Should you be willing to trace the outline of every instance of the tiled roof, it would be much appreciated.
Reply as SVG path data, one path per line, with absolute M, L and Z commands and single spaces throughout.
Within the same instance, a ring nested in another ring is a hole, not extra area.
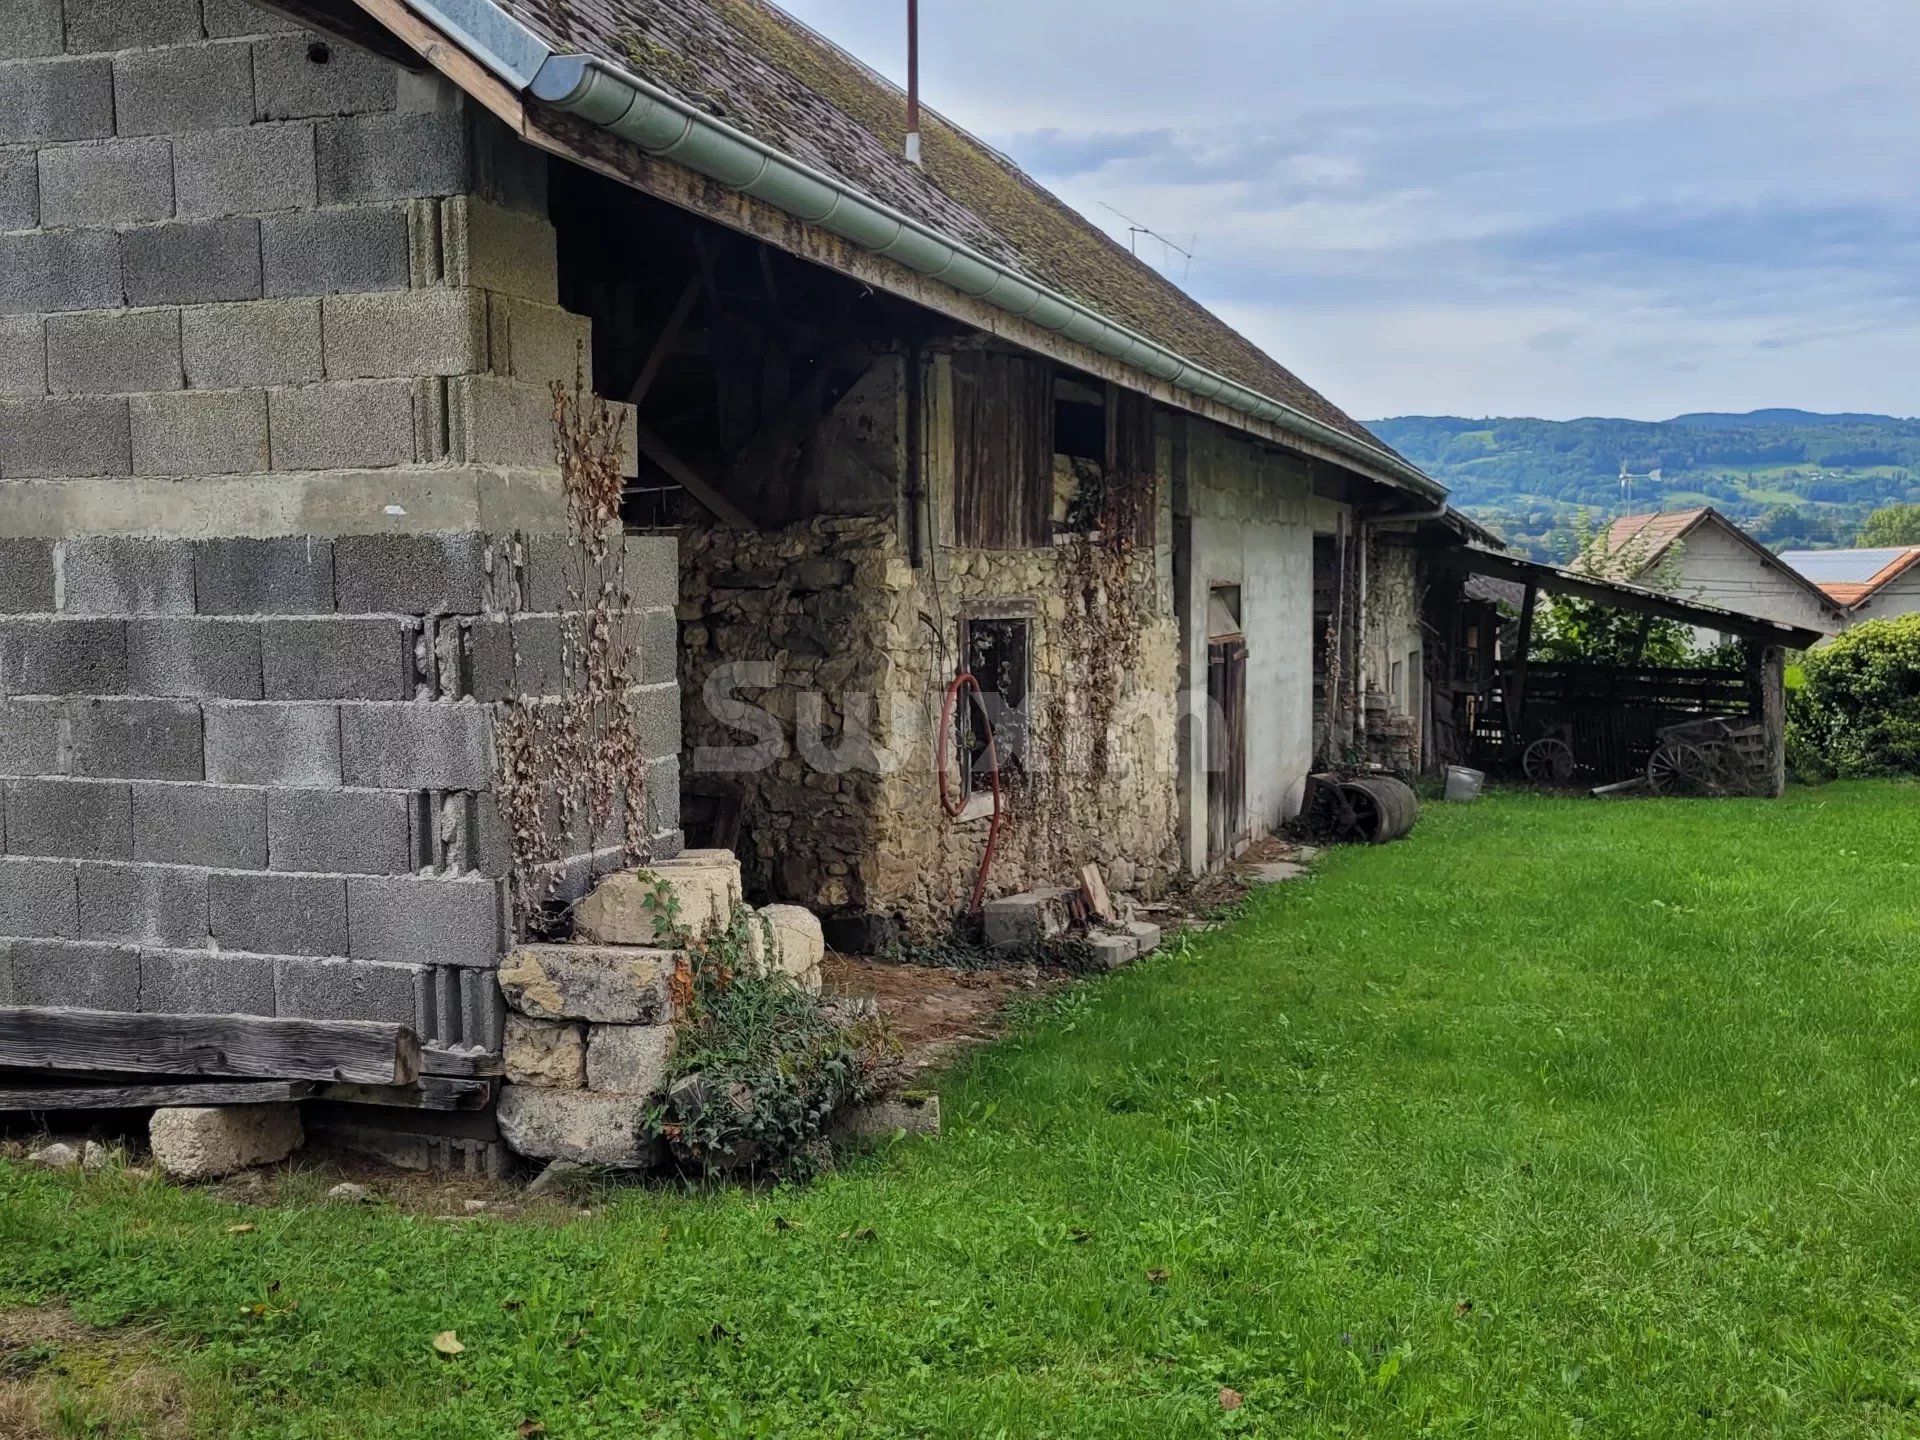
M 1601 540 L 1605 552 L 1612 554 L 1631 544 L 1640 544 L 1643 564 L 1654 565 L 1667 548 L 1711 512 L 1704 507 L 1681 511 L 1645 513 L 1620 517 L 1611 523 Z
M 876 199 L 1238 382 L 1384 451 L 1390 447 L 983 142 L 922 106 L 923 169 L 904 159 L 905 97 L 900 89 L 804 25 L 763 0 L 498 0 L 502 7 L 558 51 L 588 54 L 618 65 L 808 165 L 834 173 Z

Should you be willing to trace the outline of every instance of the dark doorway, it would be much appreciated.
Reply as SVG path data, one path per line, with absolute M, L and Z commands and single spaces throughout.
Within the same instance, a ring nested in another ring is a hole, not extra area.
M 1207 796 L 1209 866 L 1230 859 L 1247 837 L 1246 804 L 1246 683 L 1247 647 L 1240 626 L 1238 586 L 1213 588 L 1209 598 L 1208 705 L 1209 728 Z

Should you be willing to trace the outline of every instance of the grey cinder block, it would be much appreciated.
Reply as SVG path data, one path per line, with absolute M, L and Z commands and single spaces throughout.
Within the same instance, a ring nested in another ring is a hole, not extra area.
M 60 1007 L 115 1011 L 135 1011 L 139 1001 L 139 951 L 132 947 L 93 943 L 21 939 L 11 942 L 14 1004 L 37 1007 Z
M 127 859 L 131 848 L 131 812 L 130 787 L 124 783 L 88 780 L 12 780 L 4 787 L 8 853 L 81 859 Z
M 308 35 L 290 35 L 255 41 L 253 47 L 259 101 L 257 119 L 274 120 L 358 114 L 391 110 L 395 102 L 398 67 L 354 46 L 324 42 L 317 50 Z
M 0 26 L 0 62 L 28 57 L 59 54 L 63 46 L 63 20 L 60 0 L 7 0 L 0 12 L 7 22 Z
M 116 620 L 0 619 L 0 695 L 114 694 L 124 690 L 126 675 L 126 640 L 124 623 Z
M 324 614 L 334 610 L 333 542 L 308 536 L 262 539 L 220 539 L 198 542 L 196 564 L 196 586 L 200 613 L 221 615 Z
M 0 231 L 30 229 L 39 224 L 38 159 L 34 151 L 26 149 L 0 151 Z
M 130 229 L 121 233 L 123 279 L 127 303 L 134 305 L 185 304 L 255 299 L 261 296 L 260 222 L 250 217 L 178 222 Z
M 203 0 L 205 32 L 214 39 L 282 32 L 300 32 L 302 27 L 287 17 L 260 8 L 243 0 Z
M 262 639 L 264 699 L 273 700 L 339 699 L 404 700 L 412 698 L 414 654 L 419 624 L 390 617 L 339 617 L 267 621 Z
M 189 46 L 133 51 L 115 57 L 116 128 L 121 135 L 167 134 L 249 124 L 253 117 L 254 86 L 249 44 L 202 44 Z
M 325 361 L 328 378 L 339 380 L 388 377 L 461 374 L 483 369 L 488 362 L 484 295 L 479 291 L 438 288 L 419 291 L 342 295 L 327 297 L 324 306 Z
M 28 778 L 64 774 L 67 768 L 63 739 L 66 719 L 66 702 L 58 698 L 0 700 L 0 776 Z
M 316 130 L 319 191 L 323 205 L 457 194 L 470 184 L 468 129 L 464 113 L 364 115 L 320 122 Z
M 335 567 L 338 608 L 344 613 L 458 614 L 477 613 L 481 607 L 486 558 L 484 541 L 479 536 L 463 534 L 345 536 L 335 541 Z
M 266 472 L 269 462 L 267 395 L 263 390 L 193 391 L 170 394 L 148 394 L 131 397 L 129 414 L 133 474 L 198 476 Z
M 267 803 L 270 866 L 273 870 L 343 874 L 405 874 L 413 867 L 410 840 L 410 797 L 404 793 L 379 791 L 278 789 L 268 792 Z
M 0 538 L 0 614 L 45 613 L 54 610 L 53 544 L 49 540 Z
M 181 216 L 257 213 L 313 206 L 316 194 L 313 134 L 309 124 L 251 126 L 179 135 L 173 140 L 177 210 Z
M 219 783 L 326 787 L 341 784 L 341 741 L 338 708 L 330 704 L 210 702 L 203 707 L 207 779 Z
M 123 303 L 123 278 L 118 236 L 102 231 L 34 232 L 0 235 L 0 314 L 115 308 Z
M 269 216 L 261 222 L 265 293 L 275 297 L 404 289 L 409 282 L 408 238 L 405 212 L 397 206 L 339 208 Z
M 679 831 L 681 823 L 679 760 L 677 755 L 654 760 L 648 765 L 646 785 L 647 835 L 656 837 Z M 667 853 L 656 850 L 656 854 Z
M 505 942 L 502 882 L 486 879 L 351 877 L 346 881 L 353 958 L 455 966 L 496 968 Z
M 273 468 L 277 470 L 309 470 L 383 467 L 413 463 L 416 457 L 412 381 L 383 380 L 277 389 L 269 392 L 269 414 Z
M 82 938 L 178 948 L 204 948 L 208 933 L 208 870 L 183 866 L 83 862 L 79 863 L 79 917 Z
M 201 25 L 198 0 L 66 0 L 66 46 L 72 52 L 110 51 L 142 46 L 157 46 L 185 43 L 200 39 Z
M 377 703 L 344 706 L 341 715 L 343 771 L 347 784 L 383 788 L 485 789 L 490 785 L 494 759 L 490 717 L 485 707 L 469 702 L 420 702 L 395 704 Z
M 424 967 L 334 960 L 283 959 L 277 962 L 277 1013 L 284 1017 L 380 1021 L 420 1026 L 421 993 L 425 980 Z
M 187 383 L 197 389 L 293 385 L 317 381 L 323 377 L 319 304 L 315 299 L 278 300 L 190 308 L 182 312 L 182 350 Z
M 518 615 L 511 618 L 479 618 L 464 626 L 467 651 L 466 693 L 479 700 L 493 702 L 521 696 L 558 695 L 565 689 L 563 617 L 556 615 Z M 443 691 L 448 681 L 443 671 Z
M 542 386 L 558 382 L 570 391 L 577 373 L 591 370 L 590 321 L 560 308 L 496 294 L 489 294 L 488 321 L 490 367 L 495 373 Z
M 638 662 L 638 679 L 644 684 L 659 684 L 674 680 L 677 672 L 679 634 L 675 611 L 647 611 L 641 620 Z
M 55 397 L 42 400 L 0 400 L 0 479 L 126 475 L 130 469 L 128 402 L 125 397 Z
M 29 59 L 0 66 L 0 144 L 56 142 L 105 137 L 113 132 L 112 68 L 109 60 L 89 57 Z
M 169 697 L 259 700 L 262 694 L 261 627 L 239 619 L 131 619 L 127 626 L 128 689 L 134 694 Z
M 48 148 L 40 152 L 40 201 L 43 224 L 48 228 L 96 227 L 168 219 L 173 215 L 172 150 L 164 139 L 120 139 Z
M 449 447 L 453 457 L 460 462 L 537 467 L 554 465 L 555 443 L 552 395 L 540 387 L 488 375 L 464 375 L 448 380 Z
M 0 316 L 0 397 L 38 397 L 46 394 L 47 384 L 45 322 L 41 316 Z
M 210 784 L 135 783 L 132 788 L 132 853 L 133 859 L 238 869 L 264 869 L 267 861 L 266 790 Z
M 0 935 L 73 939 L 79 932 L 79 910 L 76 866 L 75 862 L 19 858 L 0 858 Z
M 348 941 L 345 881 L 338 877 L 261 873 L 212 873 L 208 882 L 209 932 L 222 948 L 274 955 L 344 955 Z
M 672 535 L 633 535 L 624 538 L 623 579 L 632 607 L 637 610 L 671 609 L 679 603 L 678 539 Z
M 47 376 L 49 387 L 54 394 L 112 394 L 178 390 L 182 384 L 179 311 L 170 309 L 107 312 L 85 312 L 50 316 L 46 322 Z
M 70 774 L 96 778 L 198 780 L 202 778 L 202 742 L 200 706 L 190 701 L 152 699 L 86 698 L 69 701 L 68 716 L 71 735 Z
M 674 684 L 640 688 L 634 693 L 634 702 L 639 742 L 644 755 L 651 759 L 678 756 L 681 746 L 681 713 L 679 689 Z
M 194 609 L 194 550 L 191 542 L 183 540 L 95 536 L 59 542 L 59 555 L 64 577 L 64 612 L 75 615 L 113 615 L 192 614 Z
M 140 952 L 140 1011 L 151 1014 L 275 1014 L 275 961 L 269 958 L 227 954 L 209 954 L 205 951 L 144 948 Z

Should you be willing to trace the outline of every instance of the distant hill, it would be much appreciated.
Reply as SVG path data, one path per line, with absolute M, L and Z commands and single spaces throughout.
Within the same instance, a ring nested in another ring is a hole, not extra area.
M 1564 558 L 1575 517 L 1583 508 L 1597 520 L 1625 513 L 1629 507 L 1618 480 L 1623 462 L 1637 476 L 1658 469 L 1662 479 L 1634 481 L 1632 510 L 1677 509 L 1712 503 L 1774 548 L 1849 544 L 1867 512 L 1882 504 L 1920 501 L 1920 419 L 1768 409 L 1744 414 L 1696 413 L 1658 422 L 1603 418 L 1551 421 L 1523 418 L 1402 417 L 1366 422 L 1374 432 L 1451 489 L 1454 504 L 1539 558 Z

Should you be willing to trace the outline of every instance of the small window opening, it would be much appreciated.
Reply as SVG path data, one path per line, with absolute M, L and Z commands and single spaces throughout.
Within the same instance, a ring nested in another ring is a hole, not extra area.
M 1073 533 L 1086 533 L 1098 529 L 1105 500 L 1108 447 L 1108 423 L 1105 393 L 1101 387 L 1057 373 L 1053 383 L 1054 433 L 1054 519 L 1056 527 Z
M 966 790 L 969 795 L 992 788 L 986 747 L 989 726 L 1003 782 L 1011 775 L 1025 772 L 1030 729 L 1028 699 L 1030 682 L 1031 620 L 1023 617 L 996 618 L 974 617 L 961 622 L 961 655 L 967 669 L 979 683 L 980 694 L 968 693 L 968 702 L 956 715 L 958 751 L 962 757 Z
M 1241 607 L 1241 590 L 1239 585 L 1213 585 L 1209 593 L 1208 616 L 1208 635 L 1210 640 L 1235 637 L 1242 633 Z

